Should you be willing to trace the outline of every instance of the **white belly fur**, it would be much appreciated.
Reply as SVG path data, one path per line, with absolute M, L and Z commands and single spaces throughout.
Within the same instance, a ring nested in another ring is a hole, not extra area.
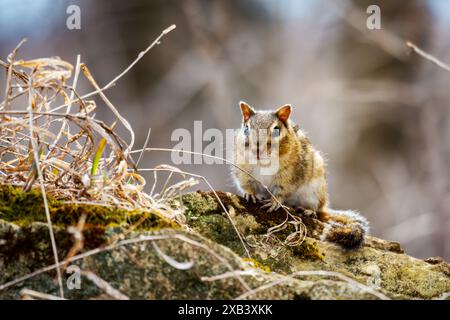
M 270 187 L 272 183 L 274 175 L 261 174 L 261 170 L 257 167 L 252 170 L 252 174 L 257 180 L 265 185 L 265 186 Z M 257 189 L 257 196 L 264 198 L 268 198 L 268 195 L 264 188 L 262 187 L 260 183 L 256 183 Z
M 323 183 L 323 179 L 315 179 L 303 185 L 295 191 L 292 195 L 285 199 L 284 204 L 293 207 L 302 207 L 306 209 L 317 210 L 319 205 L 319 196 L 321 187 Z M 266 186 L 270 187 L 274 178 L 274 175 L 269 175 L 261 174 L 260 168 L 256 167 L 250 172 L 256 179 L 261 182 Z M 264 198 L 268 198 L 269 196 L 262 186 L 258 182 L 257 187 L 257 196 Z
M 319 205 L 319 199 L 318 195 L 320 194 L 320 189 L 322 186 L 322 179 L 315 179 L 310 182 L 302 186 L 293 194 L 287 199 L 286 198 L 285 204 L 292 207 L 296 207 L 300 206 L 304 208 L 313 210 L 317 210 Z

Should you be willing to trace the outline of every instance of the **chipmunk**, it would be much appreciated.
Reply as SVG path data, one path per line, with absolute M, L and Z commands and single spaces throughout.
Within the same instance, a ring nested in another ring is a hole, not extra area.
M 347 249 L 357 248 L 361 246 L 368 231 L 368 221 L 357 212 L 348 210 L 334 210 L 329 208 L 326 177 L 326 164 L 319 151 L 315 150 L 308 138 L 289 118 L 292 111 L 292 106 L 288 104 L 281 107 L 274 111 L 256 111 L 250 105 L 241 101 L 239 105 L 243 116 L 242 127 L 236 137 L 234 155 L 235 163 L 250 174 L 233 167 L 232 172 L 235 182 L 246 200 L 254 202 L 263 200 L 262 208 L 269 213 L 280 208 L 280 203 L 295 208 L 302 208 L 305 212 L 312 214 L 325 224 L 321 237 L 322 240 L 336 243 Z M 268 156 L 272 156 L 276 152 L 276 167 L 273 163 L 267 164 Z M 264 184 L 276 198 L 271 197 L 262 184 Z M 245 158 L 244 154 L 253 159 L 253 163 Z

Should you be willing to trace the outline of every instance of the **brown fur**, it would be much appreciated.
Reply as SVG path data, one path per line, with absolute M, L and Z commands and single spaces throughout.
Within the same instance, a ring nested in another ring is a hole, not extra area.
M 261 179 L 281 203 L 295 207 L 299 207 L 316 212 L 319 219 L 327 224 L 323 236 L 325 240 L 338 243 L 346 248 L 354 248 L 360 246 L 364 240 L 364 236 L 367 231 L 367 221 L 357 213 L 350 211 L 337 211 L 329 208 L 326 178 L 326 164 L 319 152 L 315 150 L 312 144 L 302 131 L 290 121 L 291 105 L 286 105 L 274 111 L 256 111 L 243 101 L 240 105 L 243 116 L 242 129 L 238 135 L 235 146 L 235 160 L 240 167 Z M 269 211 L 277 208 L 277 202 L 266 193 L 260 183 L 247 174 L 233 167 L 233 175 L 238 186 L 247 198 L 258 197 L 271 200 Z M 263 148 L 278 145 L 279 147 L 278 169 L 275 173 L 265 176 L 260 175 L 261 169 L 265 166 L 260 158 Z M 238 161 L 246 151 L 257 155 L 257 163 L 248 163 Z M 257 134 L 261 130 L 266 133 L 267 142 Z M 275 133 L 275 128 L 280 128 L 278 137 Z M 257 143 L 248 143 L 255 140 Z

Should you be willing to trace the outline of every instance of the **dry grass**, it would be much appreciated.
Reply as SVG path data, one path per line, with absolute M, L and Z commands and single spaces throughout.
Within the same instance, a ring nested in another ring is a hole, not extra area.
M 143 192 L 146 181 L 137 169 L 137 165 L 147 149 L 148 136 L 142 149 L 132 151 L 135 137 L 132 127 L 103 92 L 113 86 L 124 75 L 152 48 L 159 43 L 162 37 L 173 30 L 173 26 L 163 31 L 159 37 L 139 55 L 124 71 L 103 87 L 98 84 L 89 68 L 81 60 L 78 55 L 75 66 L 58 58 L 48 58 L 25 61 L 15 59 L 22 42 L 14 49 L 7 62 L 0 61 L 0 65 L 6 69 L 8 74 L 5 91 L 5 99 L 0 106 L 0 142 L 2 147 L 0 151 L 0 183 L 19 186 L 26 190 L 39 185 L 46 201 L 46 193 L 70 203 L 84 203 L 116 206 L 121 208 L 150 210 L 155 209 L 173 220 L 180 215 L 165 204 L 165 200 L 194 185 L 197 179 L 201 180 L 215 193 L 214 189 L 205 177 L 181 171 L 169 166 L 158 167 L 153 169 L 155 180 L 150 194 Z M 274 239 L 273 235 L 290 224 L 294 225 L 296 231 L 285 240 L 284 244 L 294 246 L 301 244 L 306 235 L 306 229 L 301 220 L 284 207 L 287 221 L 268 230 L 267 243 Z M 98 107 L 94 100 L 88 100 L 95 95 L 99 95 L 104 104 L 116 117 L 116 122 L 107 124 L 96 118 L 95 113 Z M 170 175 L 160 193 L 155 193 L 157 171 L 169 171 Z M 84 94 L 78 93 L 77 86 L 80 76 L 84 76 L 93 86 L 94 91 Z M 233 225 L 248 256 L 250 256 L 246 243 L 238 231 L 227 209 L 216 194 L 217 199 Z M 130 142 L 126 142 L 114 132 L 117 124 L 126 128 L 130 136 Z M 191 177 L 171 186 L 168 185 L 173 173 Z M 23 103 L 20 99 L 27 95 L 29 102 L 28 110 L 23 110 Z M 136 165 L 130 155 L 140 153 Z M 78 245 L 68 257 L 79 251 L 81 245 L 78 241 Z M 55 251 L 55 264 L 59 263 Z
M 247 243 L 237 229 L 229 212 L 208 180 L 200 175 L 183 171 L 168 165 L 163 165 L 150 169 L 137 169 L 138 165 L 145 151 L 186 152 L 190 151 L 147 147 L 149 133 L 141 150 L 133 150 L 135 135 L 131 126 L 103 92 L 110 88 L 125 74 L 175 26 L 168 28 L 120 74 L 103 87 L 99 86 L 91 72 L 78 55 L 75 66 L 56 57 L 30 60 L 16 60 L 17 53 L 24 41 L 20 42 L 5 62 L 0 60 L 0 66 L 6 69 L 5 99 L 0 105 L 0 184 L 17 186 L 25 190 L 40 188 L 43 196 L 54 257 L 54 264 L 0 285 L 0 291 L 42 273 L 57 270 L 60 298 L 27 289 L 22 292 L 23 298 L 59 299 L 64 297 L 61 271 L 71 262 L 128 244 L 150 241 L 158 254 L 172 267 L 182 270 L 191 268 L 195 261 L 178 262 L 161 251 L 156 242 L 167 239 L 177 239 L 208 252 L 229 270 L 231 275 L 239 280 L 243 288 L 242 299 L 261 289 L 251 289 L 242 277 L 248 270 L 235 272 L 227 260 L 205 245 L 182 235 L 142 237 L 128 240 L 112 239 L 106 246 L 83 253 L 83 228 L 85 221 L 83 216 L 78 225 L 68 228 L 74 237 L 74 245 L 62 262 L 58 256 L 47 201 L 47 194 L 69 203 L 82 203 L 142 210 L 155 212 L 175 221 L 187 229 L 180 212 L 167 205 L 167 199 L 172 198 L 202 180 L 215 195 L 217 200 L 233 225 L 246 252 L 250 256 Z M 292 246 L 301 245 L 306 235 L 306 228 L 299 217 L 292 214 L 287 207 L 282 206 L 286 213 L 286 221 L 268 230 L 266 237 L 259 245 L 269 245 L 273 239 L 279 239 L 273 235 L 290 224 L 295 225 L 295 231 L 280 244 Z M 89 98 L 98 94 L 105 105 L 118 119 L 113 123 L 107 124 L 96 117 L 97 103 Z M 91 272 L 85 271 L 84 275 L 101 288 L 110 296 L 117 299 L 129 299 Z M 93 86 L 94 91 L 83 95 L 78 91 L 77 86 L 80 76 L 84 76 Z M 140 172 L 154 172 L 154 181 L 150 194 L 143 191 L 146 181 Z M 159 171 L 170 172 L 160 192 L 155 191 Z M 116 125 L 122 125 L 129 133 L 131 139 L 128 143 L 115 132 Z M 183 177 L 180 182 L 172 184 L 171 179 L 174 174 Z M 139 154 L 138 160 L 133 162 L 133 154 Z M 133 225 L 126 232 L 130 232 L 137 226 Z M 236 165 L 220 157 L 229 165 Z M 268 188 L 263 187 L 278 201 Z
M 167 205 L 166 199 L 179 195 L 184 190 L 198 183 L 194 178 L 185 178 L 188 174 L 168 165 L 158 166 L 155 170 L 169 171 L 170 175 L 159 194 L 154 191 L 158 180 L 156 176 L 150 195 L 142 190 L 147 180 L 138 173 L 137 166 L 143 155 L 142 150 L 135 165 L 130 154 L 134 143 L 135 135 L 131 126 L 103 92 L 110 88 L 138 62 L 151 48 L 160 43 L 161 38 L 176 27 L 170 26 L 122 72 L 105 86 L 100 87 L 78 54 L 75 67 L 57 57 L 28 60 L 16 60 L 17 53 L 26 40 L 22 40 L 9 56 L 6 62 L 0 60 L 0 65 L 6 69 L 5 99 L 0 105 L 0 184 L 20 187 L 25 191 L 34 188 L 41 188 L 46 211 L 55 264 L 0 285 L 0 291 L 46 271 L 57 270 L 60 298 L 64 298 L 61 270 L 65 269 L 68 263 L 95 254 L 127 244 L 118 238 L 109 240 L 108 246 L 82 253 L 84 216 L 77 225 L 68 228 L 74 238 L 74 245 L 61 263 L 58 256 L 49 211 L 47 194 L 67 203 L 91 204 L 150 211 L 176 221 L 188 230 L 181 213 Z M 98 94 L 117 120 L 113 123 L 107 124 L 96 118 L 97 103 L 87 98 Z M 170 266 L 184 270 L 191 268 L 194 262 L 178 262 L 161 251 L 154 241 L 153 248 Z M 203 244 L 181 235 L 172 236 L 205 250 L 217 258 L 219 262 L 233 270 L 225 259 Z M 94 274 L 88 273 L 89 278 L 114 298 L 126 298 Z M 84 76 L 92 85 L 95 90 L 82 96 L 77 89 L 80 74 Z M 131 138 L 128 144 L 114 130 L 118 122 L 127 129 Z M 54 298 L 28 289 L 22 293 L 24 298 Z M 183 181 L 173 184 L 169 183 L 173 173 L 182 174 Z M 151 241 L 172 238 L 156 236 L 136 241 Z M 245 290 L 251 290 L 244 280 L 238 277 Z M 214 189 L 204 177 L 193 175 L 204 180 L 212 190 Z M 133 225 L 125 232 L 130 232 L 137 226 Z M 244 248 L 248 251 L 242 238 L 238 232 Z M 149 134 L 142 149 L 147 147 Z
M 57 57 L 28 60 L 16 59 L 19 49 L 27 40 L 22 40 L 8 57 L 6 62 L 0 60 L 0 65 L 6 69 L 5 97 L 0 106 L 0 184 L 20 187 L 25 191 L 35 188 L 40 188 L 44 203 L 55 264 L 60 264 L 49 211 L 48 194 L 57 199 L 71 202 L 97 204 L 133 209 L 151 210 L 174 219 L 173 209 L 157 201 L 142 191 L 146 180 L 134 170 L 130 171 L 128 168 L 137 169 L 129 153 L 133 145 L 135 135 L 128 121 L 122 117 L 103 91 L 111 87 L 137 63 L 151 48 L 160 43 L 161 38 L 176 27 L 172 26 L 167 29 L 120 74 L 101 89 L 87 66 L 83 63 L 78 55 L 75 68 L 69 63 Z M 116 122 L 109 125 L 96 118 L 95 113 L 97 106 L 94 100 L 86 99 L 97 93 L 109 109 L 117 118 Z M 96 91 L 81 96 L 76 88 L 81 73 L 92 85 Z M 131 140 L 128 144 L 114 132 L 117 121 L 130 132 Z M 74 247 L 69 254 L 66 261 L 82 249 L 82 239 L 76 239 Z M 63 299 L 64 293 L 60 267 L 56 268 L 60 294 Z M 181 185 L 171 186 L 172 191 L 182 189 Z M 68 83 L 74 72 L 73 80 Z

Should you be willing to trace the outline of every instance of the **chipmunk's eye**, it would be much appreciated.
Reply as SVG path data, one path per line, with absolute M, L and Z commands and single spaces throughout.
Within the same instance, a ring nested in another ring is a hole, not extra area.
M 272 136 L 279 136 L 280 134 L 280 128 L 279 126 L 275 126 L 273 129 L 273 130 Z
M 250 130 L 248 126 L 246 125 L 244 128 L 244 135 L 247 136 L 249 135 L 249 130 Z

